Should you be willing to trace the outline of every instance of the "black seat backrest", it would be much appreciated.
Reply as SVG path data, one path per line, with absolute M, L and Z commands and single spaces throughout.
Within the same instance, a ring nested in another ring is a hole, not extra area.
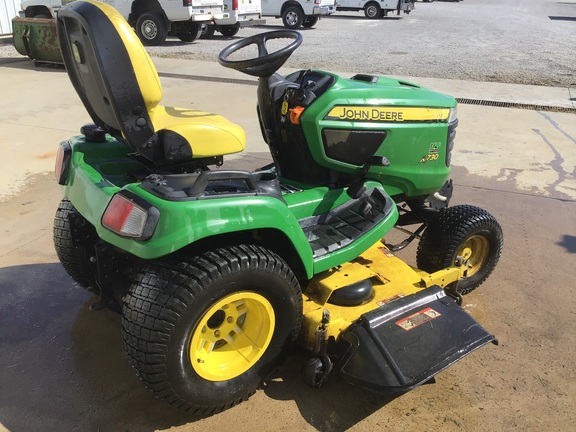
M 57 20 L 58 37 L 64 62 L 72 83 L 93 121 L 117 139 L 124 141 L 136 152 L 153 162 L 158 156 L 157 142 L 158 138 L 152 125 L 148 111 L 159 103 L 163 95 L 157 73 L 148 55 L 132 29 L 119 13 L 108 5 L 91 1 L 75 1 L 59 10 Z

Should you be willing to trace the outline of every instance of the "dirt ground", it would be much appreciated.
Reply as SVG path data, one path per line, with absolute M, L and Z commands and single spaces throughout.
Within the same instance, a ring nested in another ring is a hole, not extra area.
M 576 375 L 574 365 L 576 305 L 573 281 L 576 249 L 576 201 L 517 192 L 508 184 L 470 175 L 460 168 L 455 170 L 456 191 L 453 203 L 468 202 L 486 208 L 498 218 L 505 232 L 505 246 L 501 262 L 493 275 L 479 290 L 465 297 L 465 308 L 501 341 L 499 346 L 487 345 L 438 375 L 434 384 L 427 384 L 397 398 L 374 394 L 333 378 L 321 390 L 309 388 L 301 381 L 299 371 L 306 356 L 296 351 L 273 380 L 245 403 L 218 415 L 203 419 L 188 418 L 154 398 L 137 379 L 128 364 L 121 339 L 119 316 L 109 311 L 89 312 L 88 307 L 95 299 L 72 283 L 58 262 L 52 244 L 52 217 L 61 195 L 51 175 L 41 175 L 31 179 L 25 192 L 0 204 L 2 243 L 0 262 L 0 426 L 10 431 L 127 431 L 262 430 L 289 431 L 398 430 L 487 431 L 510 430 L 571 430 L 576 422 Z M 407 260 L 412 259 L 413 250 L 404 252 Z

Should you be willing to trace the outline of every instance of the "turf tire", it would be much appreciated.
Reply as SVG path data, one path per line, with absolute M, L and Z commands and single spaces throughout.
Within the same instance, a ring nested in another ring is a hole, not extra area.
M 75 246 L 73 239 L 71 227 L 71 219 L 75 224 L 75 234 L 84 239 L 88 239 L 93 235 L 94 229 L 79 213 L 68 199 L 65 198 L 60 202 L 54 219 L 53 232 L 53 237 L 56 253 L 65 270 L 74 281 L 83 288 L 92 293 L 99 294 L 99 289 L 92 271 L 89 258 L 94 251 L 88 251 L 85 247 L 79 246 Z M 72 220 L 70 215 L 75 216 Z
M 145 385 L 159 398 L 180 410 L 197 415 L 210 415 L 229 408 L 245 400 L 255 392 L 259 385 L 271 375 L 282 362 L 287 347 L 298 335 L 302 317 L 302 297 L 298 281 L 286 263 L 273 252 L 255 245 L 241 245 L 214 249 L 183 261 L 172 257 L 140 269 L 124 301 L 122 326 L 125 345 L 130 362 Z M 191 355 L 191 343 L 199 331 L 204 332 L 207 313 L 231 295 L 245 295 L 248 291 L 255 295 L 263 296 L 273 308 L 275 319 L 270 341 L 265 347 L 262 355 L 243 373 L 216 381 L 203 378 Z
M 476 271 L 468 277 L 462 278 L 458 286 L 458 292 L 463 295 L 472 291 L 482 284 L 493 271 L 499 260 L 502 251 L 503 237 L 502 229 L 494 217 L 484 210 L 480 208 L 468 205 L 460 205 L 441 209 L 435 221 L 429 224 L 423 234 L 418 246 L 416 258 L 418 268 L 430 272 L 434 272 L 450 266 L 454 265 L 465 244 L 473 238 L 479 239 L 481 243 L 485 245 L 481 254 L 482 258 Z

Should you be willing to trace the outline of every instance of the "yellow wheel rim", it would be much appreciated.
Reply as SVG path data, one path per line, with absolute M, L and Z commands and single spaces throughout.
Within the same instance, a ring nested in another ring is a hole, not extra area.
M 467 269 L 467 277 L 471 277 L 479 271 L 487 260 L 489 252 L 489 243 L 485 236 L 475 235 L 468 239 L 457 253 L 457 257 L 462 257 Z
M 275 316 L 273 308 L 269 301 L 261 295 L 253 292 L 239 292 L 223 298 L 209 308 L 199 321 L 192 334 L 190 345 L 190 361 L 197 374 L 208 381 L 224 381 L 237 377 L 251 368 L 261 357 L 265 352 L 272 338 L 275 326 Z

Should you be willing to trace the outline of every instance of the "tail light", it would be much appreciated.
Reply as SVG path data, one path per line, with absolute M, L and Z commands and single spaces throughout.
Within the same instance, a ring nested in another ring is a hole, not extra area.
M 321 4 L 321 1 L 323 0 L 314 0 L 314 4 Z
M 55 177 L 59 185 L 65 185 L 67 181 L 72 152 L 71 146 L 68 141 L 64 141 L 60 143 L 58 149 L 55 164 Z
M 238 10 L 238 0 L 233 0 L 232 3 L 232 10 Z
M 106 209 L 101 221 L 103 226 L 113 232 L 121 236 L 135 239 L 146 240 L 151 238 L 156 228 L 159 218 L 159 211 L 155 207 L 136 195 L 128 191 L 121 191 L 115 194 Z
M 186 7 L 191 7 L 192 5 L 192 0 L 183 0 L 183 6 Z

